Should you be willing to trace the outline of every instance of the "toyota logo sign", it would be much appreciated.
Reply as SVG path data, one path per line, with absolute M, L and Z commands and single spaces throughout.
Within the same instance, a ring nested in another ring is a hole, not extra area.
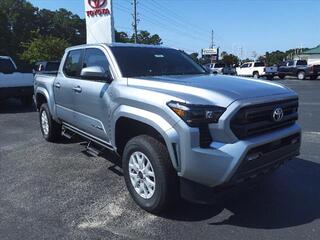
M 95 9 L 100 8 L 104 6 L 107 0 L 88 0 L 89 5 L 93 8 Z
M 278 122 L 282 120 L 284 115 L 283 109 L 281 108 L 276 108 L 273 112 L 273 120 L 276 122 Z

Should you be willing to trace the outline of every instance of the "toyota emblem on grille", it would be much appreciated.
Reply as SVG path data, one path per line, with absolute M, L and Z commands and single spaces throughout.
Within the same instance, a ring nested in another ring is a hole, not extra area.
M 281 108 L 276 108 L 273 112 L 273 120 L 276 122 L 278 122 L 282 120 L 284 115 L 283 109 Z

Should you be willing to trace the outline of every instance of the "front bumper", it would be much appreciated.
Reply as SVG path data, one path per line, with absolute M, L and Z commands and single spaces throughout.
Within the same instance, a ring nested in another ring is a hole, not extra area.
M 253 145 L 243 145 L 244 153 L 238 158 L 234 157 L 231 159 L 221 159 L 221 164 L 219 164 L 219 171 L 225 174 L 220 179 L 214 178 L 214 174 L 220 174 L 216 171 L 217 165 L 214 166 L 215 162 L 210 166 L 207 165 L 207 171 L 202 171 L 202 173 L 206 172 L 207 181 L 211 178 L 212 182 L 204 181 L 200 184 L 185 178 L 181 178 L 180 183 L 180 192 L 182 197 L 193 202 L 204 203 L 211 203 L 218 199 L 217 197 L 222 196 L 235 186 L 239 188 L 247 185 L 274 171 L 286 162 L 292 159 L 299 154 L 301 142 L 301 134 L 296 125 L 291 130 L 291 135 L 256 146 L 255 142 Z M 212 187 L 212 185 L 215 180 L 216 185 Z M 203 161 L 203 159 L 198 159 L 199 161 Z M 214 152 L 211 156 L 214 157 Z
M 181 156 L 183 160 L 181 163 L 181 170 L 178 175 L 183 178 L 208 187 L 216 187 L 231 184 L 232 182 L 243 181 L 248 177 L 250 178 L 257 174 L 253 172 L 260 169 L 264 171 L 263 167 L 273 163 L 273 161 L 283 162 L 293 158 L 299 154 L 301 129 L 297 124 L 294 124 L 289 127 L 281 129 L 268 133 L 247 139 L 238 141 L 234 143 L 227 143 L 213 142 L 210 148 L 206 149 L 198 147 L 188 149 L 188 148 L 183 149 Z M 258 153 L 259 158 L 255 160 L 256 167 L 248 168 L 247 177 L 245 176 L 246 172 L 240 172 L 244 163 L 248 160 L 248 156 L 254 159 L 255 155 L 250 156 L 251 152 L 269 144 L 276 146 L 276 144 L 287 138 L 293 136 L 297 136 L 297 138 L 293 140 L 294 143 L 289 142 L 274 152 L 272 148 L 271 150 L 266 152 L 261 150 L 262 154 Z

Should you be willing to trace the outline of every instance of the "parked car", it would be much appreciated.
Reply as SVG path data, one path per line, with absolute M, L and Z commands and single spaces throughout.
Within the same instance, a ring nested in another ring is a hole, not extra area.
M 280 79 L 284 79 L 287 76 L 291 76 L 296 77 L 300 80 L 304 80 L 306 77 L 310 77 L 310 79 L 316 79 L 320 74 L 320 65 L 319 65 L 308 66 L 308 64 L 306 60 L 291 60 L 283 63 L 278 69 L 278 75 Z
M 110 44 L 85 45 L 68 48 L 62 60 L 58 73 L 54 75 L 39 74 L 35 76 L 35 94 L 41 129 L 44 138 L 48 141 L 57 141 L 61 135 L 70 138 L 76 134 L 88 139 L 87 151 L 98 155 L 102 148 L 116 152 L 122 159 L 123 173 L 127 187 L 132 197 L 139 206 L 152 213 L 158 213 L 173 205 L 180 195 L 184 198 L 198 202 L 210 201 L 217 189 L 221 190 L 261 176 L 271 172 L 300 153 L 301 130 L 296 121 L 298 117 L 298 97 L 296 93 L 281 85 L 222 75 L 211 75 L 184 53 L 175 49 L 156 46 L 114 43 Z
M 44 73 L 51 74 L 49 73 L 55 74 L 58 70 L 60 65 L 60 61 L 43 61 L 35 63 L 33 70 L 33 73 L 34 75 L 38 73 Z
M 222 70 L 222 74 L 227 75 L 236 75 L 236 68 L 231 66 L 225 66 Z
M 31 105 L 33 102 L 32 98 L 33 94 L 33 80 L 32 73 L 22 73 L 18 72 L 17 66 L 11 58 L 7 56 L 0 56 L 0 100 L 4 100 L 10 98 L 17 98 L 21 100 L 23 104 L 27 105 Z
M 206 66 L 207 70 L 208 68 L 210 72 L 211 70 L 211 73 L 218 74 L 222 74 L 223 68 L 227 67 L 226 66 L 226 64 L 222 63 L 213 63 L 211 64 L 207 64 Z
M 243 63 L 240 67 L 236 68 L 236 72 L 238 76 L 248 76 L 256 78 L 258 78 L 262 76 L 265 76 L 265 63 L 261 62 L 245 62 L 247 63 Z

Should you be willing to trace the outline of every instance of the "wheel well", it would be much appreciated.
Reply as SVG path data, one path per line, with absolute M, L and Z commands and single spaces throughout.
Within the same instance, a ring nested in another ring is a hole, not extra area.
M 124 117 L 122 117 L 117 121 L 115 129 L 115 142 L 117 149 L 117 151 L 121 156 L 123 152 L 125 147 L 125 146 L 130 139 L 139 135 L 148 135 L 153 137 L 165 144 L 165 142 L 161 134 L 155 129 L 149 125 L 136 120 Z
M 43 94 L 39 93 L 37 93 L 36 98 L 36 106 L 38 110 L 39 110 L 42 104 L 47 103 L 47 99 L 46 98 Z
M 258 74 L 260 73 L 258 71 L 254 71 L 253 74 L 254 76 L 256 72 Z

